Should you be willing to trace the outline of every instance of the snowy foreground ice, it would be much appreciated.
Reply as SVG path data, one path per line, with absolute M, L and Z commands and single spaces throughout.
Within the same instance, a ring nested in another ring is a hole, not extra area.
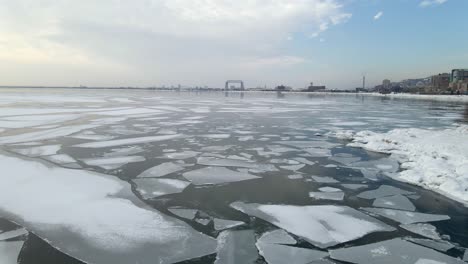
M 397 159 L 401 164 L 403 170 L 397 174 L 391 174 L 393 178 L 423 187 L 443 194 L 468 205 L 468 125 L 462 125 L 457 127 L 441 130 L 419 129 L 414 128 L 406 129 L 396 129 L 386 133 L 376 133 L 369 131 L 363 131 L 358 133 L 353 136 L 353 143 L 349 144 L 351 146 L 361 147 L 373 151 L 392 154 L 392 158 Z
M 215 253 L 216 241 L 212 238 L 197 232 L 183 222 L 160 213 L 142 204 L 130 191 L 129 184 L 102 174 L 87 171 L 66 169 L 35 161 L 25 160 L 0 154 L 0 167 L 4 169 L 1 175 L 0 196 L 0 211 L 47 241 L 52 245 L 80 260 L 91 263 L 129 263 L 136 260 L 140 263 L 172 263 Z M 178 250 L 182 247 L 183 251 Z

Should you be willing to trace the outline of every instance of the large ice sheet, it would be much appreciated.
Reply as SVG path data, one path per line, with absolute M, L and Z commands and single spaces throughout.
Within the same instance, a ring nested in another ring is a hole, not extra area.
M 27 156 L 33 157 L 44 156 L 53 155 L 57 153 L 61 148 L 61 145 L 45 145 L 43 146 L 34 147 L 30 148 L 14 149 L 13 151 L 20 154 Z
M 399 195 L 406 195 L 415 194 L 412 192 L 407 191 L 391 186 L 385 185 L 381 185 L 378 189 L 366 191 L 359 194 L 358 196 L 359 198 L 368 199 L 373 199 L 390 196 Z
M 257 250 L 255 246 L 255 235 L 253 231 L 251 230 L 234 231 L 228 230 L 220 233 L 218 237 L 217 257 L 216 258 L 215 264 L 236 264 L 241 263 L 250 264 L 248 263 L 254 264 L 258 258 L 258 254 Z
M 393 231 L 393 228 L 375 219 L 349 207 L 343 206 L 330 206 L 326 205 L 316 206 L 269 205 L 253 204 L 248 204 L 241 202 L 231 203 L 231 207 L 252 216 L 260 218 L 303 238 L 314 245 L 321 248 L 325 248 L 357 239 L 373 232 L 386 231 Z
M 179 193 L 184 191 L 184 189 L 190 185 L 190 182 L 173 179 L 166 179 L 144 178 L 134 179 L 133 182 L 137 185 L 136 189 L 144 199 L 150 199 L 165 195 Z
M 132 192 L 129 184 L 114 177 L 89 171 L 66 169 L 35 161 L 21 159 L 0 154 L 0 167 L 4 169 L 0 177 L 0 213 L 8 219 L 22 225 L 65 253 L 88 263 L 109 263 L 124 264 L 137 262 L 142 263 L 172 263 L 215 253 L 216 240 L 194 230 L 183 222 L 145 206 Z
M 355 135 L 354 140 L 350 145 L 364 148 L 368 150 L 392 154 L 395 154 L 393 158 L 398 160 L 404 170 L 392 176 L 398 180 L 418 185 L 437 192 L 464 203 L 468 203 L 468 154 L 468 141 L 466 139 L 468 132 L 468 125 L 462 125 L 441 130 L 409 128 L 411 129 L 396 129 L 386 133 L 376 133 L 369 131 L 360 132 Z
M 425 222 L 430 222 L 448 220 L 451 218 L 446 215 L 428 214 L 415 212 L 396 210 L 392 209 L 370 208 L 361 208 L 364 210 L 371 213 L 380 215 L 398 222 L 402 224 L 409 224 Z
M 427 247 L 443 252 L 446 252 L 451 249 L 455 247 L 456 246 L 447 241 L 441 240 L 422 239 L 410 238 L 406 238 L 406 240 L 411 242 L 414 243 Z
M 260 178 L 260 177 L 245 173 L 235 171 L 222 167 L 206 167 L 201 169 L 190 171 L 183 174 L 183 177 L 191 181 L 194 185 L 216 184 L 220 184 L 247 180 L 256 179 Z
M 263 243 L 259 242 L 256 244 L 260 254 L 264 257 L 268 264 L 282 264 L 286 263 L 297 264 L 308 264 L 313 261 L 322 259 L 328 256 L 327 252 L 312 249 L 302 248 L 284 245 Z
M 181 135 L 177 134 L 173 135 L 166 135 L 156 136 L 140 137 L 130 138 L 111 140 L 107 141 L 93 142 L 85 143 L 76 145 L 73 147 L 86 148 L 99 148 L 112 147 L 128 145 L 139 144 L 154 142 L 169 140 L 181 137 Z
M 281 229 L 276 229 L 278 230 L 270 231 L 265 233 L 258 239 L 257 243 L 268 244 L 278 244 L 293 245 L 297 243 L 297 241 L 285 231 Z
M 391 196 L 378 198 L 373 202 L 373 206 L 375 207 L 379 207 L 409 211 L 415 211 L 415 207 L 411 201 L 409 199 L 402 195 L 393 195 L 395 196 Z
M 430 224 L 424 223 L 415 223 L 417 224 L 412 224 L 400 225 L 400 227 L 413 233 L 429 238 L 437 240 L 441 238 L 438 232 L 437 231 L 436 227 Z
M 334 259 L 358 264 L 367 263 L 392 264 L 425 264 L 463 264 L 464 262 L 430 249 L 397 238 L 395 239 L 389 240 L 373 244 L 340 249 L 330 251 L 330 256 Z
M 142 156 L 126 156 L 122 157 L 110 157 L 94 158 L 81 160 L 88 165 L 93 166 L 97 166 L 107 170 L 114 169 L 118 168 L 129 163 L 145 161 L 145 158 Z
M 14 135 L 1 137 L 0 140 L 0 144 L 10 144 L 27 142 L 34 141 L 39 141 L 53 139 L 60 137 L 67 136 L 79 132 L 83 130 L 95 128 L 100 125 L 76 125 L 74 126 L 65 126 L 57 128 L 37 131 Z
M 166 162 L 146 170 L 137 176 L 137 178 L 143 178 L 160 177 L 173 173 L 183 170 L 185 168 L 180 165 L 176 163 L 172 162 Z
M 8 242 L 0 241 L 0 263 L 3 264 L 17 264 L 18 262 L 18 257 L 22 247 L 23 247 L 24 242 L 22 241 L 14 241 Z

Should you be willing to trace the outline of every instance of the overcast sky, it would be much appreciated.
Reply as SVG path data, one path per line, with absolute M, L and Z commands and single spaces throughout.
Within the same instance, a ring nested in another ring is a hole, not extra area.
M 353 88 L 360 85 L 363 73 L 367 75 L 370 84 L 375 84 L 386 78 L 393 80 L 422 77 L 459 67 L 468 68 L 468 36 L 466 32 L 468 1 L 464 0 L 206 0 L 0 0 L 0 85 L 52 85 L 123 86 L 196 85 L 222 87 L 226 79 L 243 79 L 248 87 L 284 84 L 300 88 L 310 83 L 324 84 L 331 88 Z

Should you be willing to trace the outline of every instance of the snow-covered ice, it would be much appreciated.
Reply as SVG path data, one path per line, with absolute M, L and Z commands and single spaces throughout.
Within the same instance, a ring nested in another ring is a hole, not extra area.
M 222 167 L 206 167 L 204 168 L 195 170 L 184 173 L 183 177 L 187 179 L 196 185 L 215 184 L 219 184 L 235 182 L 247 180 L 258 179 L 260 177 L 245 173 L 235 171 Z
M 406 230 L 411 232 L 428 238 L 437 240 L 442 238 L 441 237 L 437 231 L 436 227 L 430 224 L 424 223 L 415 223 L 417 224 L 412 224 L 400 225 L 400 227 Z
M 184 169 L 184 167 L 176 163 L 172 162 L 166 162 L 153 167 L 146 170 L 137 176 L 137 178 L 143 178 L 160 177 L 180 171 Z
M 411 224 L 416 223 L 429 222 L 449 220 L 451 218 L 446 215 L 428 214 L 416 212 L 404 211 L 391 209 L 377 208 L 361 208 L 368 212 L 382 216 L 393 220 L 398 222 L 402 224 Z
M 0 177 L 0 211 L 3 216 L 23 226 L 66 254 L 88 263 L 114 263 L 125 264 L 137 261 L 141 263 L 172 263 L 199 257 L 214 253 L 216 246 L 215 240 L 194 230 L 184 223 L 146 206 L 131 192 L 130 185 L 115 177 L 84 170 L 74 170 L 57 167 L 42 162 L 27 160 L 0 154 L 0 167 L 4 169 Z
M 386 133 L 377 133 L 369 131 L 363 131 L 356 134 L 353 143 L 349 144 L 351 146 L 361 147 L 371 151 L 393 154 L 396 159 L 401 163 L 401 166 L 404 170 L 393 176 L 395 179 L 417 185 L 440 193 L 458 201 L 468 204 L 468 125 L 461 125 L 459 126 L 441 130 L 412 128 L 406 129 L 396 129 Z
M 303 238 L 314 245 L 321 248 L 325 248 L 357 239 L 373 232 L 390 231 L 395 229 L 383 223 L 356 210 L 346 206 L 331 206 L 327 205 L 315 206 L 270 205 L 254 204 L 248 204 L 241 202 L 231 203 L 231 207 L 252 216 L 260 218 Z
M 0 233 L 0 241 L 4 240 L 8 240 L 9 239 L 14 238 L 28 234 L 28 231 L 24 228 L 19 228 L 17 229 Z
M 241 263 L 250 264 L 254 264 L 258 258 L 258 254 L 257 250 L 255 246 L 255 235 L 252 230 L 248 230 L 236 231 L 228 230 L 220 233 L 218 236 L 217 257 L 216 258 L 215 264 L 236 264 Z
M 150 199 L 165 195 L 177 193 L 184 191 L 184 189 L 190 185 L 190 182 L 173 179 L 167 179 L 145 178 L 133 179 L 133 182 L 137 185 L 136 189 L 144 199 Z
M 406 241 L 399 238 L 361 246 L 360 246 L 331 250 L 329 255 L 334 259 L 358 264 L 367 263 L 390 264 L 454 264 L 465 264 L 462 260 L 451 257 L 430 249 Z
M 297 241 L 285 231 L 281 229 L 276 229 L 278 230 L 270 231 L 265 233 L 258 239 L 257 243 L 268 244 L 278 244 L 293 245 L 297 243 Z
M 12 241 L 10 242 L 0 241 L 0 263 L 3 264 L 17 264 L 18 262 L 18 257 L 24 243 L 23 241 Z
M 395 196 L 390 196 L 378 198 L 374 201 L 372 205 L 375 207 L 379 207 L 409 211 L 415 211 L 415 207 L 411 201 L 409 199 L 402 195 L 393 195 Z

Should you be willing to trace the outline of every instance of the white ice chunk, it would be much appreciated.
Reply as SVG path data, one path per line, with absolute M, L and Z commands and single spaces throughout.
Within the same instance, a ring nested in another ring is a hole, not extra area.
M 378 189 L 366 191 L 359 194 L 358 196 L 359 198 L 368 199 L 373 199 L 390 196 L 399 195 L 404 195 L 415 194 L 412 192 L 407 191 L 391 186 L 385 185 L 381 185 Z
M 318 141 L 310 140 L 308 141 L 278 141 L 273 143 L 277 144 L 281 144 L 303 149 L 314 148 L 330 149 L 338 146 L 341 144 L 335 143 L 331 143 L 331 142 L 316 140 Z
M 66 154 L 58 154 L 56 155 L 48 156 L 47 159 L 48 160 L 55 163 L 60 164 L 75 163 L 76 161 L 75 159 L 70 156 Z
M 310 157 L 328 157 L 332 155 L 330 150 L 329 149 L 315 148 L 307 148 L 303 150 L 306 151 Z
M 38 161 L 25 160 L 0 154 L 0 167 L 4 170 L 0 177 L 0 214 L 9 220 L 19 224 L 29 230 L 66 254 L 87 263 L 104 263 L 125 264 L 137 262 L 142 264 L 163 263 L 174 263 L 215 253 L 216 241 L 212 238 L 196 231 L 182 221 L 164 214 L 147 206 L 132 193 L 130 184 L 115 177 L 85 170 L 75 170 L 58 167 Z
M 274 205 L 248 204 L 241 202 L 231 203 L 231 207 L 252 216 L 258 217 L 292 233 L 303 238 L 314 245 L 321 248 L 325 248 L 357 239 L 373 232 L 386 231 L 393 231 L 393 228 L 352 208 L 344 206 L 330 206 L 326 205 L 320 206 L 308 206 Z
M 361 188 L 366 188 L 369 186 L 365 184 L 342 184 L 340 185 L 347 189 L 354 190 L 363 189 Z
M 414 243 L 417 244 L 427 247 L 443 252 L 445 252 L 455 247 L 456 246 L 447 241 L 441 240 L 420 239 L 413 238 L 406 238 L 406 240 Z
M 319 191 L 324 192 L 342 192 L 342 190 L 337 188 L 331 187 L 330 187 L 326 186 L 328 187 L 323 187 L 319 188 Z
M 145 158 L 142 156 L 126 156 L 122 157 L 110 157 L 86 159 L 82 160 L 82 161 L 88 165 L 93 166 L 97 166 L 107 170 L 110 169 L 115 169 L 132 162 L 138 162 L 145 161 Z
M 152 136 L 144 137 L 128 138 L 105 141 L 85 143 L 76 145 L 74 145 L 74 147 L 85 148 L 99 148 L 112 147 L 128 145 L 136 144 L 140 144 L 154 142 L 169 140 L 179 138 L 181 137 L 180 133 L 175 135 Z
M 105 157 L 110 157 L 125 156 L 137 154 L 145 151 L 144 150 L 142 147 L 138 146 L 127 146 L 129 147 L 124 147 L 113 149 L 111 151 L 104 154 Z
M 357 157 L 347 153 L 340 153 L 333 155 L 333 157 L 329 157 L 328 159 L 332 160 L 345 165 L 348 165 L 354 162 L 361 160 L 361 158 L 359 157 Z
M 218 237 L 217 257 L 216 258 L 215 264 L 240 264 L 238 263 L 247 264 L 254 264 L 258 258 L 258 254 L 257 250 L 255 246 L 255 235 L 253 231 L 251 230 L 234 231 L 228 230 L 220 233 Z
M 338 191 L 340 192 L 309 192 L 309 197 L 313 198 L 317 200 L 326 200 L 341 201 L 343 200 L 345 195 L 344 192 Z
M 137 185 L 136 189 L 144 199 L 150 199 L 165 195 L 171 194 L 178 193 L 182 192 L 186 187 L 190 185 L 190 182 L 173 179 L 166 179 L 144 178 L 139 179 L 134 179 L 133 182 Z
M 305 158 L 298 157 L 293 159 L 295 160 L 302 163 L 309 165 L 311 165 L 311 166 L 316 164 L 316 163 Z
M 331 177 L 325 176 L 321 177 L 323 176 L 311 176 L 311 178 L 315 181 L 319 183 L 338 183 L 338 181 Z
M 214 229 L 218 231 L 233 228 L 242 225 L 246 224 L 245 223 L 241 221 L 227 220 L 224 219 L 214 218 Z
M 292 180 L 301 179 L 303 179 L 303 176 L 300 174 L 296 174 L 292 175 L 288 175 L 287 177 Z
M 273 244 L 257 242 L 256 244 L 260 254 L 264 257 L 268 264 L 282 264 L 286 263 L 299 264 L 309 264 L 313 261 L 322 259 L 328 256 L 327 252 L 311 249 L 295 247 L 284 245 Z
M 206 226 L 211 222 L 211 219 L 203 218 L 201 219 L 196 219 L 195 221 L 200 224 Z
M 184 167 L 176 163 L 172 162 L 166 162 L 153 167 L 146 170 L 137 176 L 137 178 L 145 178 L 160 177 L 173 173 L 180 171 L 184 169 Z
M 191 181 L 194 185 L 215 184 L 220 184 L 248 180 L 261 178 L 256 176 L 246 173 L 237 172 L 223 167 L 206 167 L 201 169 L 190 171 L 183 174 L 183 177 Z
M 172 213 L 182 218 L 188 219 L 189 220 L 193 220 L 195 217 L 198 211 L 199 210 L 193 209 L 175 208 L 169 208 L 168 210 Z
M 293 165 L 281 166 L 279 167 L 286 170 L 295 171 L 296 171 L 301 169 L 306 166 L 304 165 L 306 164 L 300 164 L 298 165 Z
M 230 137 L 232 135 L 228 134 L 207 134 L 203 135 L 199 135 L 202 137 L 213 139 L 226 139 Z
M 164 158 L 165 157 L 169 159 L 176 159 L 181 160 L 196 157 L 201 152 L 189 151 L 184 151 L 180 152 L 168 153 L 164 154 Z
M 57 153 L 61 148 L 61 145 L 46 145 L 42 146 L 29 148 L 17 149 L 12 150 L 15 152 L 26 156 L 35 157 L 53 155 Z
M 0 241 L 18 237 L 29 233 L 28 232 L 25 228 L 19 228 L 17 229 L 1 233 L 0 234 Z
M 441 239 L 440 235 L 437 231 L 436 227 L 432 225 L 425 223 L 416 223 L 418 224 L 414 224 L 400 225 L 400 227 L 411 232 L 428 238 L 437 240 Z
M 404 211 L 390 209 L 372 208 L 361 208 L 364 210 L 371 213 L 377 214 L 403 224 L 408 224 L 426 222 L 430 222 L 448 220 L 451 218 L 446 215 L 427 214 L 423 213 Z
M 379 207 L 409 211 L 415 211 L 415 207 L 411 201 L 406 197 L 402 195 L 393 195 L 395 196 L 390 196 L 378 198 L 373 202 L 373 206 L 375 207 Z
M 17 264 L 19 255 L 24 243 L 24 241 L 14 241 L 8 242 L 0 241 L 0 263 L 3 264 Z
M 297 243 L 297 241 L 285 231 L 281 229 L 276 229 L 278 230 L 270 231 L 265 233 L 259 238 L 257 242 L 259 243 L 266 244 L 278 244 L 293 245 Z
M 211 166 L 232 167 L 254 168 L 256 167 L 256 163 L 250 162 L 234 159 L 225 159 L 213 157 L 200 157 L 197 159 L 197 163 L 203 165 Z
M 394 264 L 416 264 L 463 264 L 464 262 L 430 249 L 397 238 L 395 239 L 389 240 L 373 244 L 339 249 L 330 251 L 330 256 L 334 259 L 342 261 L 360 264 L 365 263 Z
M 222 146 L 209 146 L 201 148 L 202 151 L 209 152 L 222 152 L 227 150 L 235 146 L 231 145 L 224 145 Z

